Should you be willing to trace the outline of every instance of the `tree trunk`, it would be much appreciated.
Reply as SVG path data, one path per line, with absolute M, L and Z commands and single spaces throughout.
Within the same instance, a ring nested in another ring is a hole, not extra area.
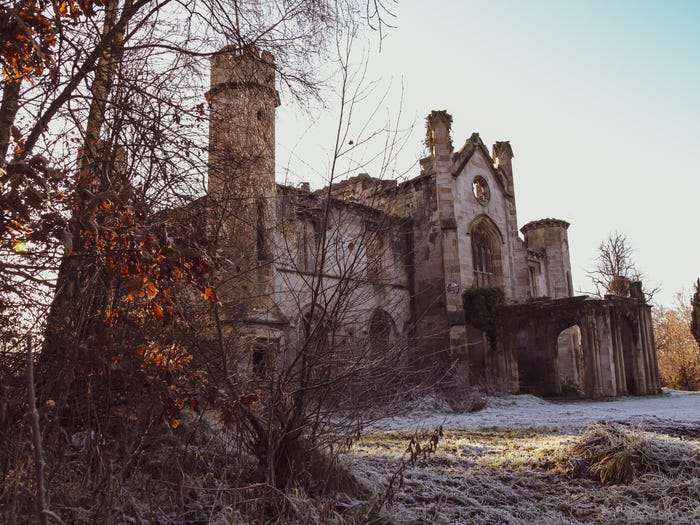
M 21 84 L 21 80 L 11 81 L 5 81 L 3 92 L 2 101 L 0 105 L 0 166 L 5 164 L 5 160 L 9 148 L 11 131 L 18 109 L 19 96 Z
M 106 118 L 106 107 L 114 82 L 116 63 L 121 57 L 120 51 L 124 32 L 118 32 L 111 44 L 106 46 L 98 61 L 91 90 L 92 96 L 85 132 L 85 143 L 78 162 L 78 176 L 73 198 L 73 207 L 71 221 L 72 253 L 65 253 L 59 269 L 55 294 L 48 315 L 45 341 L 39 365 L 42 384 L 41 396 L 53 398 L 59 405 L 59 409 L 69 410 L 63 414 L 72 419 L 82 413 L 80 392 L 74 399 L 75 389 L 83 389 L 83 379 L 73 366 L 77 358 L 82 365 L 100 367 L 99 357 L 85 347 L 93 343 L 103 321 L 103 312 L 109 300 L 109 284 L 103 269 L 92 257 L 82 257 L 82 233 L 84 229 L 85 190 L 95 193 L 108 189 L 110 182 L 107 173 L 111 171 L 105 164 L 105 160 L 111 157 L 99 138 Z M 105 15 L 103 34 L 107 35 L 113 28 L 117 17 L 119 1 L 109 2 Z

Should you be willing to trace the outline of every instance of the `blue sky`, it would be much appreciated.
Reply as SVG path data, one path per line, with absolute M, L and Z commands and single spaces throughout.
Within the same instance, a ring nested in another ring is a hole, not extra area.
M 423 154 L 424 118 L 431 109 L 446 109 L 454 116 L 453 139 L 457 148 L 475 130 L 488 146 L 497 140 L 510 140 L 515 153 L 514 172 L 520 225 L 542 217 L 568 219 L 575 286 L 579 289 L 591 289 L 584 271 L 591 266 L 598 243 L 612 231 L 624 232 L 632 242 L 639 267 L 663 288 L 656 300 L 668 305 L 676 293 L 700 277 L 700 58 L 700 2 L 505 1 L 483 2 L 449 1 L 430 2 L 400 0 L 395 25 L 378 49 L 376 38 L 363 39 L 355 47 L 356 64 L 369 52 L 370 62 L 367 78 L 379 81 L 374 100 L 386 89 L 390 91 L 377 118 L 402 111 L 404 126 L 415 126 L 398 159 L 398 170 L 410 167 Z M 278 113 L 278 178 L 294 181 L 309 180 L 315 188 L 324 184 L 337 116 L 332 87 L 326 91 L 326 108 L 308 112 L 284 102 Z M 369 112 L 371 97 L 364 112 L 358 110 L 358 124 Z M 418 167 L 411 168 L 409 176 L 418 175 Z

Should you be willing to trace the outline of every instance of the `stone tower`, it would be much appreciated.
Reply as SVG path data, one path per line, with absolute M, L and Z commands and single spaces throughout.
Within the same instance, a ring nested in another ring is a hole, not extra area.
M 208 193 L 209 233 L 227 262 L 217 292 L 228 321 L 235 322 L 236 326 L 248 326 L 256 335 L 279 322 L 279 315 L 273 301 L 274 257 L 272 240 L 275 222 L 275 111 L 280 102 L 275 86 L 275 62 L 270 53 L 251 47 L 240 49 L 229 45 L 213 56 L 211 66 L 211 86 L 206 96 L 210 107 Z
M 567 231 L 570 224 L 565 221 L 557 219 L 543 219 L 528 223 L 521 228 L 528 249 L 535 250 L 545 255 L 545 274 L 548 296 L 554 299 L 574 296 L 571 274 L 570 257 Z

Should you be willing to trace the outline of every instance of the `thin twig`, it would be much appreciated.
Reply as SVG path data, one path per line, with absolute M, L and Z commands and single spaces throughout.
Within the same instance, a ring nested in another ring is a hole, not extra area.
M 48 525 L 48 514 L 54 514 L 46 511 L 44 472 L 44 465 L 39 416 L 36 406 L 36 398 L 34 380 L 32 349 L 32 343 L 31 336 L 27 336 L 27 378 L 29 410 L 31 422 L 34 454 L 34 459 L 36 471 L 36 496 L 37 514 L 38 520 L 41 525 Z

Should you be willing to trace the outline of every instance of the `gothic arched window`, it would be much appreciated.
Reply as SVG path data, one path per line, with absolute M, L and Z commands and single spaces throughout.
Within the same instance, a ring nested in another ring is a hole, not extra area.
M 476 287 L 481 287 L 502 286 L 501 252 L 500 245 L 500 236 L 494 225 L 487 219 L 483 219 L 473 227 L 471 233 L 473 272 L 474 277 L 473 284 Z

